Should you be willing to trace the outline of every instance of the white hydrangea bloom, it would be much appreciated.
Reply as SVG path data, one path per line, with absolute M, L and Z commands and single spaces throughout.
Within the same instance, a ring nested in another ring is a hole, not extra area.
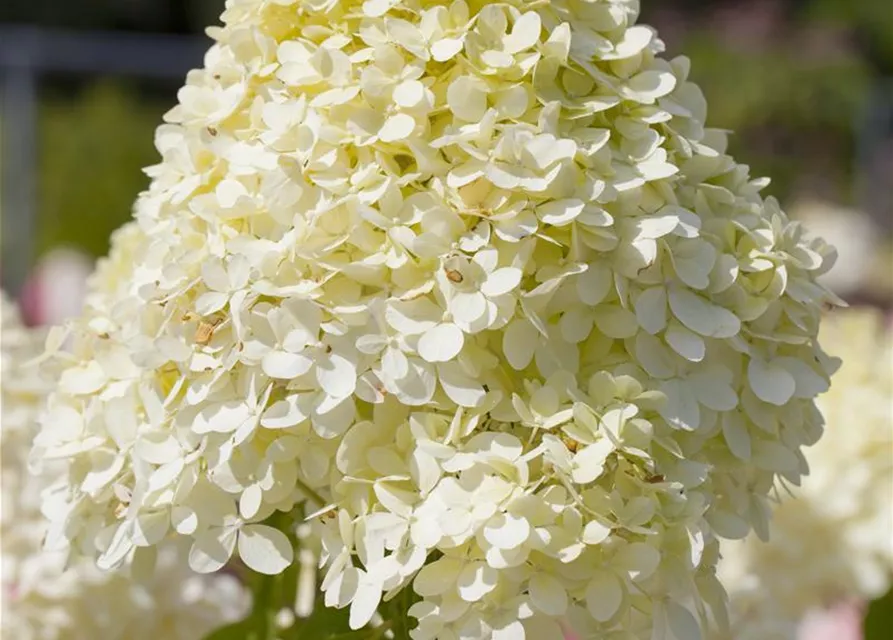
M 195 575 L 185 565 L 185 554 L 169 544 L 159 549 L 157 556 L 150 551 L 144 552 L 130 570 L 143 573 L 138 581 L 123 573 L 109 573 L 99 570 L 92 561 L 82 558 L 66 566 L 66 553 L 41 549 L 41 540 L 46 532 L 46 521 L 40 511 L 40 493 L 48 487 L 48 479 L 32 475 L 25 463 L 32 438 L 36 431 L 39 408 L 53 382 L 29 363 L 38 356 L 43 345 L 43 332 L 22 327 L 15 307 L 2 298 L 2 447 L 2 517 L 0 521 L 0 560 L 2 564 L 2 614 L 0 618 L 0 635 L 25 640 L 149 639 L 158 637 L 186 640 L 193 640 L 226 622 L 239 618 L 245 611 L 248 596 L 234 578 L 224 575 L 211 577 Z
M 837 313 L 823 323 L 822 340 L 829 351 L 843 359 L 829 392 L 818 398 L 827 426 L 825 437 L 805 452 L 811 473 L 790 496 L 783 488 L 781 504 L 774 510 L 770 543 L 749 539 L 723 544 L 720 576 L 731 597 L 734 639 L 787 640 L 797 637 L 797 626 L 812 610 L 854 599 L 870 600 L 885 594 L 893 579 L 893 501 L 890 490 L 893 485 L 893 414 L 890 407 L 893 388 L 893 337 L 883 325 L 882 314 L 868 310 L 849 310 Z
M 191 565 L 202 572 L 218 569 L 235 555 L 258 572 L 276 573 L 296 561 L 284 535 L 264 522 L 273 512 L 292 510 L 316 494 L 326 604 L 350 609 L 352 627 L 366 625 L 381 602 L 408 588 L 416 593 L 414 639 L 540 638 L 570 625 L 585 637 L 693 637 L 710 610 L 722 618 L 725 598 L 714 574 L 718 538 L 767 531 L 768 495 L 777 474 L 795 483 L 807 468 L 799 449 L 822 433 L 813 397 L 828 386 L 825 362 L 815 342 L 821 304 L 831 297 L 814 279 L 829 267 L 823 244 L 809 244 L 747 170 L 727 156 L 724 133 L 704 129 L 706 106 L 683 58 L 666 61 L 654 30 L 637 24 L 638 0 L 483 3 L 410 0 L 230 0 L 203 69 L 192 72 L 155 140 L 163 159 L 100 275 L 87 314 L 75 329 L 77 358 L 62 380 L 36 454 L 69 461 L 70 502 L 57 518 L 57 534 L 108 567 L 168 536 L 192 539 Z

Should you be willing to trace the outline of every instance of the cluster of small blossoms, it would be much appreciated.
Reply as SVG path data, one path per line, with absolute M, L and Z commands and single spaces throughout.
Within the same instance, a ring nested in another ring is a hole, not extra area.
M 73 330 L 77 362 L 64 373 L 38 445 L 39 456 L 68 460 L 67 507 L 58 509 L 54 533 L 106 567 L 125 563 L 132 552 L 176 535 L 193 540 L 189 564 L 198 571 L 217 571 L 235 555 L 256 572 L 279 573 L 296 560 L 285 535 L 267 522 L 272 513 L 305 509 L 321 539 L 325 604 L 350 608 L 351 627 L 366 625 L 383 601 L 412 588 L 416 640 L 547 637 L 569 627 L 584 637 L 697 637 L 705 618 L 724 618 L 724 594 L 714 574 L 718 538 L 767 531 L 768 493 L 778 473 L 794 483 L 807 468 L 799 449 L 822 433 L 813 397 L 827 388 L 827 364 L 815 341 L 821 304 L 831 297 L 814 279 L 828 267 L 826 246 L 810 242 L 725 150 L 724 133 L 703 128 L 706 106 L 684 59 L 662 60 L 663 45 L 651 28 L 636 25 L 638 0 L 443 2 L 416 0 L 229 0 L 203 69 L 192 72 L 155 140 L 163 161 L 147 171 L 153 180 L 98 276 L 87 314 Z
M 893 392 L 893 338 L 880 313 L 866 310 L 847 310 L 824 321 L 821 334 L 824 347 L 844 360 L 829 390 L 817 401 L 828 425 L 821 441 L 805 453 L 811 470 L 801 487 L 790 492 L 781 487 L 782 502 L 774 511 L 770 543 L 749 539 L 723 544 L 719 575 L 731 598 L 733 622 L 731 639 L 789 640 L 796 637 L 798 624 L 813 610 L 854 600 L 870 600 L 885 594 L 893 579 L 893 499 L 890 494 L 893 483 L 893 416 L 890 403 Z
M 42 549 L 40 542 L 46 531 L 46 522 L 41 512 L 41 493 L 51 481 L 31 473 L 25 464 L 32 439 L 37 431 L 40 406 L 53 384 L 50 372 L 33 364 L 44 346 L 44 332 L 23 327 L 13 304 L 2 298 L 2 429 L 0 433 L 2 500 L 0 523 L 0 557 L 2 561 L 2 612 L 0 616 L 0 635 L 19 640 L 81 640 L 108 639 L 147 640 L 160 637 L 178 640 L 192 640 L 241 615 L 246 608 L 246 594 L 233 578 L 223 575 L 212 577 L 194 575 L 185 566 L 185 551 L 166 544 L 153 559 L 151 552 L 139 559 L 130 574 L 102 572 L 91 560 L 81 559 L 66 566 L 66 554 Z

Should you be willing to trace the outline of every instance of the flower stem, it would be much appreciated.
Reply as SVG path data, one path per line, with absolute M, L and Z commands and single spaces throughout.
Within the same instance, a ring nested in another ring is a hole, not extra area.
M 410 586 L 406 586 L 391 602 L 388 608 L 388 621 L 391 625 L 391 629 L 394 635 L 394 640 L 410 640 L 410 629 L 414 626 L 409 615 L 409 610 L 413 603 L 414 598 L 414 594 Z
M 263 575 L 258 577 L 253 594 L 253 607 L 250 619 L 253 637 L 257 640 L 275 640 L 276 634 L 275 616 L 277 612 L 276 601 L 277 584 L 280 580 L 280 576 Z
M 325 507 L 328 503 L 323 497 L 300 479 L 296 479 L 295 482 L 299 490 L 312 501 L 316 503 L 320 507 Z

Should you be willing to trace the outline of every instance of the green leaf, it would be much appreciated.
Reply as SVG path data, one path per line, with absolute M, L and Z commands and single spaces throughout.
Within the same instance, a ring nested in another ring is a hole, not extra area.
M 310 617 L 297 620 L 291 629 L 283 634 L 284 640 L 328 640 L 336 637 L 353 638 L 359 639 L 368 637 L 368 630 L 362 630 L 354 632 L 350 630 L 348 620 L 348 609 L 334 609 L 325 607 L 319 599 Z
M 255 630 L 253 630 L 249 620 L 244 620 L 239 622 L 227 625 L 219 628 L 204 637 L 203 640 L 255 640 L 257 636 Z
M 865 640 L 886 640 L 893 637 L 893 589 L 884 596 L 870 603 L 866 616 L 865 623 Z

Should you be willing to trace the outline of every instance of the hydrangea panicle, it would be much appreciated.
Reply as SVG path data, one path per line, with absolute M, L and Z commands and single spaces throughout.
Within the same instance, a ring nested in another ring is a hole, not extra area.
M 814 280 L 831 264 L 824 244 L 810 242 L 727 151 L 724 133 L 704 128 L 706 106 L 685 58 L 663 59 L 664 45 L 652 29 L 637 24 L 639 1 L 229 0 L 203 68 L 192 72 L 155 140 L 163 162 L 147 170 L 153 182 L 137 203 L 134 223 L 118 236 L 89 310 L 75 328 L 77 360 L 63 379 L 39 445 L 42 455 L 68 460 L 70 499 L 55 528 L 61 537 L 109 567 L 169 536 L 192 539 L 191 565 L 202 572 L 221 568 L 235 553 L 253 570 L 274 574 L 295 561 L 282 533 L 264 523 L 276 511 L 290 512 L 315 495 L 324 503 L 314 526 L 321 539 L 325 604 L 350 608 L 351 627 L 364 627 L 384 601 L 412 588 L 415 639 L 557 637 L 563 625 L 586 637 L 659 637 L 670 629 L 686 638 L 724 610 L 724 594 L 714 574 L 718 538 L 767 531 L 768 494 L 778 474 L 795 484 L 807 468 L 799 447 L 817 441 L 822 423 L 812 398 L 827 387 L 827 371 L 815 341 L 821 307 L 832 295 Z

